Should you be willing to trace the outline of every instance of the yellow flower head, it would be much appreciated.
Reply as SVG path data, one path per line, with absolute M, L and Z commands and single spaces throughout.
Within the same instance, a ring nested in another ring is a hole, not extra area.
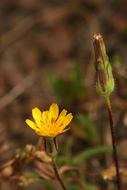
M 69 127 L 66 128 L 66 127 L 71 121 L 73 117 L 71 113 L 67 114 L 67 112 L 64 108 L 62 111 L 59 116 L 59 108 L 57 104 L 52 104 L 49 109 L 50 110 L 41 112 L 38 108 L 34 108 L 32 111 L 33 119 L 34 117 L 35 122 L 32 121 L 28 119 L 27 118 L 26 122 L 38 135 L 47 137 L 51 137 L 53 138 L 60 134 L 61 134 L 69 130 L 71 128 Z

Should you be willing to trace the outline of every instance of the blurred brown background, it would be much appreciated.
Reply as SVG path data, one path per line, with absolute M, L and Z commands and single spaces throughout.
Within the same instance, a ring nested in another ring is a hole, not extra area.
M 43 110 L 48 108 L 51 103 L 55 102 L 73 112 L 88 112 L 99 127 L 107 125 L 103 118 L 104 114 L 107 118 L 103 98 L 96 94 L 95 89 L 95 81 L 94 56 L 92 42 L 92 37 L 94 33 L 102 33 L 113 68 L 113 72 L 116 80 L 116 89 L 112 96 L 112 101 L 114 113 L 114 119 L 118 133 L 117 137 L 122 148 L 125 148 L 127 144 L 127 100 L 127 52 L 127 0 L 73 0 L 13 0 L 1 0 L 0 3 L 0 131 L 1 161 L 6 160 L 12 156 L 16 148 L 23 147 L 28 143 L 35 143 L 38 138 L 28 126 L 26 128 L 25 119 L 31 116 L 31 109 L 36 106 Z M 72 69 L 75 62 L 79 64 L 84 74 L 83 81 L 87 94 L 85 98 L 74 106 L 74 101 L 71 106 L 63 104 L 62 100 L 54 93 L 48 81 L 47 77 L 49 73 L 55 73 L 56 76 L 67 79 Z M 109 143 L 108 132 L 104 132 L 105 136 L 104 142 Z M 126 155 L 123 155 L 123 159 L 127 159 Z

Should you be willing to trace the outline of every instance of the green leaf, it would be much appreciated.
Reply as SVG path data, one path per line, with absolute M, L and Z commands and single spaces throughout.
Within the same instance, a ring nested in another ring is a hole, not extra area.
M 87 115 L 79 114 L 77 114 L 76 117 L 75 117 L 78 123 L 80 128 L 78 129 L 81 130 L 82 134 L 84 133 L 84 136 L 87 141 L 94 144 L 99 144 L 100 142 L 100 138 L 98 132 L 94 123 L 91 118 Z
M 80 189 L 79 185 L 78 185 L 74 183 L 71 184 L 67 186 L 69 187 L 66 189 L 71 190 L 76 190 Z
M 64 102 L 68 102 L 71 103 L 76 99 L 81 99 L 85 97 L 86 92 L 84 87 L 83 82 L 82 72 L 79 64 L 74 64 L 74 68 L 73 68 L 72 72 L 68 78 L 64 79 L 60 77 L 57 77 L 55 74 L 51 73 L 48 75 L 48 79 L 49 83 L 51 86 L 56 95 L 60 97 Z
M 76 81 L 81 82 L 82 78 L 83 78 L 83 74 L 80 66 L 78 63 L 75 63 L 71 74 L 70 76 L 70 80 L 74 82 Z
M 45 180 L 42 180 L 43 185 L 45 186 L 47 190 L 55 190 L 55 189 L 52 184 L 50 180 L 49 180 L 43 179 Z
M 120 54 L 114 54 L 112 58 L 112 59 L 114 63 L 114 65 L 117 69 L 118 68 L 122 67 L 122 64 L 121 59 L 119 55 Z
M 84 180 L 84 176 L 83 175 L 80 179 L 85 189 L 86 190 L 96 190 L 98 189 L 94 186 L 88 183 Z M 68 186 L 68 190 L 76 190 L 80 189 L 79 185 L 77 184 L 75 183 L 77 182 L 74 182 Z
M 70 80 L 71 86 L 70 84 L 71 90 L 71 92 L 72 96 L 76 96 L 75 97 L 80 99 L 84 98 L 86 93 L 85 88 L 83 84 L 83 75 L 80 65 L 76 63 L 75 65 L 74 63 L 74 67 L 70 76 Z
M 25 153 L 25 149 L 23 148 L 18 148 L 17 150 L 16 148 L 16 153 L 21 155 L 21 154 Z
M 64 79 L 56 77 L 53 73 L 50 73 L 48 76 L 48 80 L 53 90 L 56 94 L 57 95 L 62 99 L 67 99 L 70 95 L 70 89 L 68 84 Z
M 40 177 L 40 175 L 34 172 L 32 172 L 28 171 L 30 172 L 25 172 L 25 174 L 24 175 L 29 178 L 35 179 L 39 179 Z
M 94 156 L 98 154 L 100 154 L 108 152 L 112 152 L 112 147 L 108 146 L 101 146 L 87 150 L 83 151 L 76 156 L 75 157 L 73 160 L 73 163 L 77 165 L 78 164 L 79 164 L 86 159 L 89 159 Z
M 96 190 L 98 189 L 94 186 L 90 184 L 87 183 L 84 185 L 86 190 Z

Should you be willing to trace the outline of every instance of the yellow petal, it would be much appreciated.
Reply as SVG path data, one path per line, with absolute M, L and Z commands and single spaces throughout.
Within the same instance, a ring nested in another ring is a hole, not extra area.
M 36 107 L 32 110 L 32 114 L 34 119 L 38 126 L 40 126 L 40 121 L 42 118 L 41 111 L 37 108 Z
M 70 127 L 68 127 L 68 128 L 63 130 L 62 133 L 66 132 L 66 131 L 70 130 Z
M 50 119 L 56 120 L 58 116 L 59 112 L 59 108 L 57 104 L 52 104 L 49 109 L 49 115 Z
M 71 113 L 67 114 L 69 115 L 66 115 L 63 121 L 63 125 L 66 126 L 70 123 L 73 117 Z
M 61 124 L 67 112 L 65 109 L 63 109 L 58 118 L 55 125 L 57 126 Z
M 26 123 L 33 129 L 34 129 L 37 134 L 41 136 L 50 137 L 54 138 L 56 136 L 65 132 L 71 128 L 68 127 L 67 129 L 66 127 L 71 121 L 73 117 L 71 113 L 67 115 L 66 116 L 67 112 L 64 108 L 60 114 L 59 113 L 59 108 L 57 104 L 52 104 L 49 109 L 48 111 L 41 112 L 38 108 L 34 108 L 32 111 L 32 114 L 35 121 L 35 123 L 27 118 Z M 60 116 L 58 118 L 58 114 Z
M 49 111 L 43 111 L 42 114 L 42 120 L 45 125 L 49 123 Z
M 62 134 L 71 129 L 70 128 L 70 127 L 67 128 L 58 132 L 58 134 Z
M 35 130 L 38 129 L 37 125 L 32 121 L 28 119 L 26 119 L 25 123 L 26 121 L 27 125 L 30 125 L 28 126 Z
M 34 131 L 40 136 L 43 136 L 48 137 L 49 136 L 47 132 L 48 131 L 46 131 L 43 129 L 39 130 Z

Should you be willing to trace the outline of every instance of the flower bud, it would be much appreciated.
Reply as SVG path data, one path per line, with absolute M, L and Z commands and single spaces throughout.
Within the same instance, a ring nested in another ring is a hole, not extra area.
M 101 94 L 106 96 L 111 94 L 110 93 L 114 90 L 114 78 L 113 78 L 111 65 L 109 61 L 108 57 L 106 53 L 105 44 L 104 44 L 102 36 L 99 33 L 98 35 L 94 35 L 93 40 L 95 55 L 95 60 L 96 76 L 96 88 L 97 92 Z

